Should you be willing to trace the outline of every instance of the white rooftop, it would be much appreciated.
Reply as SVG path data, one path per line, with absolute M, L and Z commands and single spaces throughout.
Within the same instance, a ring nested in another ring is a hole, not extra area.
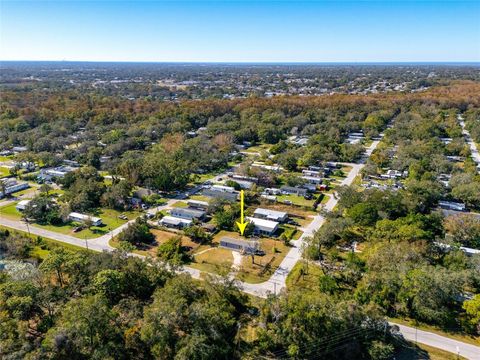
M 257 208 L 254 212 L 255 215 L 262 215 L 271 218 L 282 218 L 288 215 L 286 214 L 288 213 L 279 211 L 262 208 Z
M 252 217 L 247 217 L 247 220 L 252 223 L 256 226 L 273 230 L 280 224 L 278 222 L 269 220 L 256 218 Z

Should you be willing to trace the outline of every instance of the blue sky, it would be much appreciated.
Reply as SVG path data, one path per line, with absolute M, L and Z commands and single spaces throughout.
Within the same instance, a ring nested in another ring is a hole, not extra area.
M 189 2 L 171 1 L 58 1 L 46 2 L 37 0 L 28 2 L 0 0 L 0 60 L 75 60 L 102 61 L 173 61 L 238 62 L 373 62 L 446 61 L 480 61 L 480 1 L 384 1 L 380 2 L 362 1 L 255 1 L 193 1 Z

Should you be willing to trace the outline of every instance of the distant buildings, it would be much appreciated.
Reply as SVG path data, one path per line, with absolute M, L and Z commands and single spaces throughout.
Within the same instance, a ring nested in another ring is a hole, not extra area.
M 2 182 L 2 187 L 0 187 L 0 199 L 6 196 L 19 191 L 29 188 L 31 186 L 26 182 L 20 182 L 13 179 L 1 179 L 0 182 Z M 5 194 L 3 191 L 3 186 L 5 189 Z

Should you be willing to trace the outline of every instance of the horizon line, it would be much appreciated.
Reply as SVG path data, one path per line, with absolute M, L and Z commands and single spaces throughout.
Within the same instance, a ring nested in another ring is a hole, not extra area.
M 450 61 L 431 61 L 427 60 L 421 61 L 142 61 L 108 60 L 4 60 L 0 59 L 0 63 L 83 63 L 96 63 L 141 64 L 222 64 L 226 65 L 231 64 L 239 65 L 244 64 L 275 65 L 324 65 L 347 64 L 352 65 L 356 64 L 360 65 L 365 64 L 457 64 L 480 65 L 480 60 Z

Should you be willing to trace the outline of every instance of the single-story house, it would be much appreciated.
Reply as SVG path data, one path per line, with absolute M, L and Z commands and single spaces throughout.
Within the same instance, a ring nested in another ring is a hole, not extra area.
M 220 238 L 220 247 L 222 247 L 231 250 L 238 251 L 243 253 L 254 254 L 258 251 L 259 245 L 257 241 L 251 241 L 239 239 L 235 239 L 227 237 Z
M 26 207 L 30 202 L 32 200 L 22 200 L 17 203 L 16 208 L 19 211 L 24 211 Z
M 187 208 L 177 207 L 179 208 L 174 208 L 170 211 L 170 215 L 177 218 L 187 219 L 188 220 L 199 219 L 199 220 L 204 218 L 206 214 L 206 212 L 202 210 Z
M 257 167 L 266 170 L 274 172 L 278 172 L 276 173 L 283 171 L 283 170 L 284 169 L 279 166 L 275 166 L 267 165 L 259 163 L 254 163 L 250 165 L 253 167 Z
M 16 146 L 12 148 L 12 151 L 16 153 L 23 152 L 29 151 L 28 150 L 28 148 L 24 146 Z
M 247 217 L 248 221 L 254 224 L 254 232 L 255 234 L 259 234 L 271 236 L 272 235 L 277 231 L 279 224 L 278 222 L 269 220 L 256 218 L 252 217 Z
M 264 219 L 270 220 L 282 223 L 286 221 L 289 215 L 285 212 L 278 211 L 262 208 L 257 208 L 254 212 L 254 216 L 255 218 Z
M 234 173 L 228 173 L 227 176 L 232 178 L 236 180 L 244 180 L 256 183 L 258 182 L 258 178 L 249 176 L 245 176 Z
M 31 186 L 26 182 L 19 182 L 13 179 L 4 179 L 2 180 L 1 180 L 5 186 L 5 195 L 2 190 L 1 192 L 0 190 L 0 198 L 6 197 L 4 196 L 20 191 L 28 188 Z
M 264 194 L 271 195 L 280 195 L 282 193 L 281 189 L 273 188 L 265 188 L 263 192 Z
M 447 201 L 439 201 L 439 206 L 444 209 L 454 210 L 459 211 L 465 211 L 466 209 L 466 207 L 464 203 L 455 202 Z
M 203 223 L 202 228 L 209 233 L 215 233 L 217 229 L 217 226 L 214 224 L 210 224 L 206 223 L 208 224 L 204 224 Z
M 237 200 L 238 196 L 238 193 L 232 193 L 220 191 L 212 189 L 206 189 L 203 191 L 203 195 L 209 197 L 222 199 L 233 202 Z
M 217 185 L 212 185 L 211 189 L 217 191 L 225 192 L 230 193 L 234 193 L 236 192 L 234 188 L 229 186 Z
M 204 201 L 194 200 L 188 200 L 187 203 L 188 207 L 193 209 L 197 209 L 205 211 L 208 209 L 209 205 L 209 203 Z
M 281 190 L 283 194 L 291 194 L 300 196 L 304 196 L 308 193 L 307 189 L 302 188 L 298 187 L 284 186 L 282 186 L 280 190 Z
M 318 177 L 310 176 L 302 176 L 301 178 L 307 182 L 308 183 L 318 185 L 322 183 L 322 178 Z
M 171 216 L 165 216 L 159 221 L 159 225 L 167 227 L 176 228 L 181 228 L 189 226 L 193 223 L 191 222 L 193 221 L 184 219 Z
M 141 199 L 144 197 L 149 196 L 155 193 L 151 190 L 146 188 L 140 188 L 136 190 L 135 190 L 133 194 L 133 197 L 140 199 Z
M 315 170 L 311 170 L 303 169 L 302 172 L 303 176 L 316 177 L 318 178 L 322 176 L 323 174 L 319 171 Z
M 45 181 L 50 181 L 54 178 L 64 178 L 66 174 L 67 174 L 76 170 L 78 169 L 71 166 L 65 165 L 64 165 L 59 167 L 44 169 L 40 170 L 40 174 L 38 175 L 38 179 Z
M 253 182 L 248 181 L 244 180 L 234 180 L 235 182 L 239 184 L 242 189 L 250 190 L 253 186 Z
M 276 202 L 277 201 L 277 197 L 274 195 L 261 194 L 260 197 L 272 202 Z
M 70 221 L 78 222 L 82 222 L 91 221 L 93 226 L 98 226 L 102 225 L 102 221 L 101 218 L 95 217 L 88 215 L 75 212 L 71 212 L 68 217 Z

